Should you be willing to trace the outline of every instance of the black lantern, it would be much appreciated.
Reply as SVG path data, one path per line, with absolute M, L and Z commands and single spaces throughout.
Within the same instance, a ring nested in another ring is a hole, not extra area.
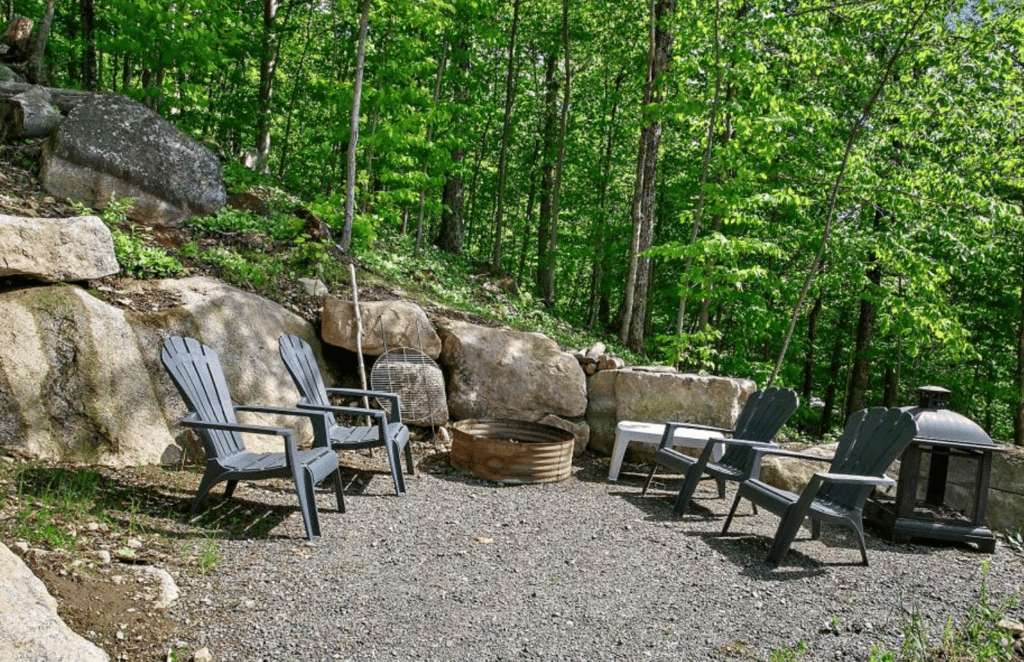
M 918 388 L 919 404 L 914 407 L 903 407 L 917 422 L 918 434 L 903 452 L 895 500 L 876 494 L 869 503 L 868 517 L 891 535 L 893 541 L 908 541 L 915 538 L 973 543 L 983 552 L 994 552 L 995 536 L 984 525 L 993 452 L 999 449 L 986 432 L 970 419 L 947 408 L 950 392 L 944 388 L 932 386 Z M 975 466 L 973 502 L 966 513 L 959 513 L 945 505 L 950 458 L 965 458 Z M 926 455 L 929 459 L 923 500 L 919 500 L 919 483 L 922 472 L 922 461 Z

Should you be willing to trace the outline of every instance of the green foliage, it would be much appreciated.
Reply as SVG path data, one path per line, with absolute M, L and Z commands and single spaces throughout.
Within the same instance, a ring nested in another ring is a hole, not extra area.
M 177 259 L 167 253 L 161 248 L 150 244 L 145 237 L 145 231 L 131 225 L 128 234 L 116 229 L 111 230 L 115 253 L 119 263 L 126 274 L 138 279 L 164 278 L 187 275 L 187 272 Z
M 335 193 L 328 196 L 318 196 L 314 202 L 309 205 L 314 214 L 330 227 L 337 238 L 344 229 L 344 203 L 339 194 Z M 377 238 L 377 233 L 376 229 L 380 223 L 380 219 L 373 214 L 354 214 L 351 232 L 351 250 L 356 253 L 368 252 Z
M 963 622 L 956 626 L 951 619 L 945 623 L 941 638 L 938 642 L 932 640 L 926 621 L 918 610 L 914 609 L 903 626 L 904 637 L 901 649 L 897 654 L 878 644 L 872 647 L 870 662 L 938 662 L 942 660 L 955 660 L 985 662 L 1012 661 L 1014 657 L 1012 636 L 998 627 L 998 623 L 1004 616 L 1007 610 L 1016 605 L 1014 600 L 999 608 L 989 605 L 987 581 L 989 566 L 986 561 L 982 565 L 982 579 L 979 599 L 971 608 Z
M 101 214 L 101 218 L 110 230 L 115 256 L 124 273 L 138 279 L 164 278 L 187 275 L 187 272 L 177 259 L 158 246 L 148 236 L 147 229 L 127 223 L 127 210 L 135 203 L 133 198 L 117 199 L 113 194 Z M 92 210 L 76 202 L 72 204 L 79 214 L 93 214 Z M 127 233 L 120 228 L 125 225 L 129 228 Z
M 304 225 L 303 220 L 285 213 L 273 213 L 269 219 L 251 211 L 227 207 L 223 207 L 214 216 L 194 217 L 186 221 L 186 225 L 208 236 L 218 236 L 252 234 L 280 241 L 294 239 L 302 232 Z
M 45 544 L 51 547 L 74 551 L 77 547 L 76 529 L 91 521 L 109 523 L 108 510 L 119 507 L 125 497 L 125 492 L 111 489 L 97 472 L 88 470 L 46 469 L 37 464 L 29 464 L 20 469 L 14 477 L 18 491 L 19 505 L 14 517 L 11 535 L 27 540 L 32 544 Z

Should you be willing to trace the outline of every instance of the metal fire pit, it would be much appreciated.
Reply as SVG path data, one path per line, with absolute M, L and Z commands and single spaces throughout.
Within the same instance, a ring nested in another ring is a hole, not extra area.
M 452 424 L 453 441 L 450 460 L 453 467 L 470 472 L 485 479 L 508 484 L 523 484 L 562 481 L 570 476 L 575 437 L 573 433 L 554 426 L 533 422 L 502 419 L 468 419 Z
M 942 387 L 926 386 L 919 389 L 920 404 L 916 407 L 904 407 L 915 419 L 918 425 L 918 434 L 903 453 L 895 500 L 876 493 L 868 503 L 866 512 L 869 518 L 890 534 L 894 541 L 909 541 L 913 538 L 973 543 L 982 552 L 994 552 L 995 536 L 984 524 L 993 452 L 1000 450 L 987 434 L 973 421 L 947 408 L 950 392 Z M 959 513 L 945 506 L 947 482 L 950 463 L 952 458 L 975 463 L 973 502 L 967 513 Z M 925 481 L 923 496 L 918 485 Z M 927 457 L 927 465 L 922 461 Z

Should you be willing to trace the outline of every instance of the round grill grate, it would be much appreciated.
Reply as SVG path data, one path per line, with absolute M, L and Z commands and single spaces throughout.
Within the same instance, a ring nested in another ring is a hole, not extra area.
M 370 379 L 372 390 L 391 392 L 399 395 L 403 422 L 415 425 L 442 425 L 447 422 L 448 414 L 443 375 L 438 365 L 425 353 L 414 348 L 400 347 L 389 350 L 377 358 L 371 370 Z M 378 401 L 378 405 L 390 413 L 387 401 Z

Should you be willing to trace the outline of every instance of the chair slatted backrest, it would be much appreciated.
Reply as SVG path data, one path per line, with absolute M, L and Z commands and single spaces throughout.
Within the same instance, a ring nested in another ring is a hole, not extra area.
M 161 353 L 161 360 L 190 412 L 194 413 L 202 422 L 237 423 L 229 392 L 217 353 L 192 338 L 170 337 L 165 340 Z M 203 442 L 205 451 L 208 459 L 226 457 L 245 450 L 244 442 L 239 434 L 233 431 L 200 429 L 198 433 Z
M 891 464 L 904 450 L 917 433 L 917 424 L 909 413 L 900 410 L 878 407 L 854 412 L 848 419 L 829 470 L 830 473 L 877 477 L 882 477 Z M 818 497 L 849 508 L 861 508 L 871 491 L 872 487 L 838 484 L 834 484 L 821 488 Z
M 302 397 L 310 404 L 318 406 L 331 406 L 315 356 L 310 345 L 302 339 L 294 335 L 287 334 L 280 337 L 279 342 L 280 354 Z M 328 430 L 337 425 L 336 419 L 332 413 L 326 411 Z
M 771 387 L 762 391 L 756 391 L 749 396 L 737 420 L 732 437 L 749 441 L 770 442 L 781 428 L 795 411 L 798 405 L 798 397 L 794 390 Z M 748 447 L 736 446 L 728 446 L 719 464 L 737 467 L 746 467 L 752 452 Z

